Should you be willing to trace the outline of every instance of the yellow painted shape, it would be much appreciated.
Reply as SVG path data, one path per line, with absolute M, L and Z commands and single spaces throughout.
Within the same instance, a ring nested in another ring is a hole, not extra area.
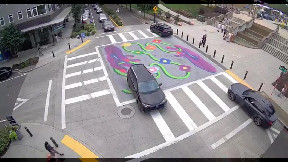
M 81 48 L 90 42 L 92 40 L 88 40 L 86 41 L 77 47 L 71 50 L 66 52 L 66 54 L 69 54 Z
M 239 77 L 235 74 L 229 70 L 226 70 L 226 73 L 230 75 L 232 77 L 237 81 L 242 84 L 253 90 L 254 90 L 251 86 Z
M 83 162 L 100 162 L 96 159 L 90 158 L 81 158 L 79 159 Z
M 82 158 L 100 158 L 92 152 L 86 147 L 76 140 L 71 137 L 67 135 L 65 135 L 63 139 L 61 141 L 62 143 L 71 149 L 75 152 Z

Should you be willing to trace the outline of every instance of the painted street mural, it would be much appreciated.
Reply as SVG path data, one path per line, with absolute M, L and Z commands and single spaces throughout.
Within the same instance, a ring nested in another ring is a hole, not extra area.
M 105 47 L 104 49 L 108 63 L 112 68 L 114 72 L 120 76 L 124 76 L 126 81 L 127 72 L 130 67 L 135 64 L 143 63 L 147 68 L 157 79 L 162 76 L 166 76 L 174 80 L 181 80 L 190 78 L 194 75 L 193 71 L 200 71 L 195 69 L 195 67 L 203 71 L 210 73 L 210 75 L 216 73 L 218 70 L 213 65 L 208 62 L 201 56 L 195 52 L 183 46 L 170 44 L 163 41 L 159 39 L 154 39 L 144 43 L 138 42 L 129 43 L 125 43 L 118 47 L 115 45 L 110 45 Z M 121 92 L 131 93 L 131 91 L 124 88 Z M 195 72 L 195 75 L 199 73 L 200 72 Z M 185 63 L 181 59 L 186 60 Z M 142 57 L 146 56 L 144 60 Z M 170 72 L 173 71 L 173 73 Z

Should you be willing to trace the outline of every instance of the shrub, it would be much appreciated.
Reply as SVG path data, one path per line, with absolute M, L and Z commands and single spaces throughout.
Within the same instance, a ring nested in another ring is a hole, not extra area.
M 168 18 L 168 20 L 171 16 L 170 12 L 169 11 L 165 13 L 166 18 Z
M 0 131 L 0 154 L 2 154 L 7 148 L 10 142 L 9 133 L 10 135 L 10 130 L 12 130 L 12 127 L 6 127 L 1 130 Z
M 175 22 L 179 22 L 180 20 L 180 15 L 179 14 L 174 17 L 175 21 Z
M 91 33 L 92 35 L 96 34 L 96 29 L 93 29 Z
M 79 32 L 72 32 L 71 37 L 71 38 L 75 38 L 78 34 L 79 36 Z

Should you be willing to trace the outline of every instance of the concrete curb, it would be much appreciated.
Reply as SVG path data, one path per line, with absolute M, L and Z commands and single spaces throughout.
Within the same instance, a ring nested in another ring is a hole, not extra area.
M 32 71 L 44 66 L 51 63 L 55 61 L 54 59 L 53 61 L 51 61 L 42 65 L 38 67 L 33 68 L 29 70 L 22 72 L 21 70 L 17 69 L 13 70 L 18 72 L 20 73 L 23 73 L 24 74 Z

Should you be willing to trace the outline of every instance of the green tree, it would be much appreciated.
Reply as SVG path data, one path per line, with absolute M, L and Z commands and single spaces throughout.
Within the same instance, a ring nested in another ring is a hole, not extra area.
M 85 5 L 82 4 L 72 4 L 72 9 L 71 10 L 73 17 L 75 21 L 75 22 L 80 23 L 81 19 L 81 15 L 83 10 L 83 6 Z
M 144 17 L 145 19 L 145 14 L 148 10 L 152 10 L 155 5 L 156 4 L 137 4 L 137 7 L 144 13 Z
M 14 55 L 20 46 L 24 43 L 25 39 L 24 35 L 23 34 L 14 24 L 10 24 L 10 25 L 5 27 L 0 33 L 0 48 L 3 49 L 9 49 L 13 55 Z

